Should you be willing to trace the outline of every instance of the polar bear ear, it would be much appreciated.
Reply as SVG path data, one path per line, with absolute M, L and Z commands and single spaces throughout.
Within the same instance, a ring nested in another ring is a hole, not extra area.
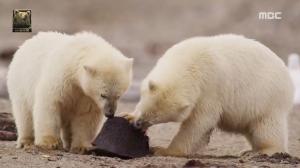
M 150 80 L 148 84 L 149 88 L 150 91 L 154 91 L 157 90 L 157 84 L 151 80 Z
M 85 71 L 89 74 L 94 75 L 96 72 L 96 70 L 90 66 L 86 65 L 83 66 L 83 67 Z

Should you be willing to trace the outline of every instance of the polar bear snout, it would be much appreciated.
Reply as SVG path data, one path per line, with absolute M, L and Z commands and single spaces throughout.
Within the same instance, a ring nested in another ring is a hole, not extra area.
M 136 129 L 143 130 L 148 130 L 146 129 L 152 125 L 150 123 L 146 121 L 141 119 L 136 119 L 138 120 L 134 121 L 133 125 Z
M 117 101 L 115 100 L 110 100 L 106 102 L 104 106 L 104 114 L 107 118 L 111 118 L 115 116 L 114 115 L 116 110 L 117 105 Z
M 139 119 L 140 120 L 135 121 L 134 123 L 134 127 L 138 129 L 141 129 L 143 124 L 143 121 Z

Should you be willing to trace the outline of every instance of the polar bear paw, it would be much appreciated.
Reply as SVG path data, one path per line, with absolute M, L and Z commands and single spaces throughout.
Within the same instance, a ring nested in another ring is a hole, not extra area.
M 179 157 L 186 156 L 186 154 L 182 152 L 173 150 L 168 149 L 170 148 L 156 147 L 152 147 L 151 149 L 152 153 L 156 156 L 172 156 Z
M 52 136 L 43 136 L 40 140 L 36 141 L 35 145 L 36 143 L 36 147 L 37 146 L 44 149 L 58 149 L 60 148 L 62 144 L 60 139 L 56 137 Z
M 71 153 L 80 154 L 84 154 L 88 152 L 88 151 L 92 149 L 92 146 L 87 146 L 81 145 L 83 146 L 79 146 L 71 147 L 70 151 Z
M 129 123 L 134 123 L 134 122 L 136 118 L 137 117 L 133 114 L 135 113 L 133 113 L 125 112 L 121 113 L 117 116 L 122 117 L 129 121 Z
M 18 139 L 17 144 L 17 146 L 16 147 L 20 149 L 21 148 L 27 148 L 33 145 L 34 141 L 34 138 L 32 137 L 25 137 L 27 138 L 22 138 Z

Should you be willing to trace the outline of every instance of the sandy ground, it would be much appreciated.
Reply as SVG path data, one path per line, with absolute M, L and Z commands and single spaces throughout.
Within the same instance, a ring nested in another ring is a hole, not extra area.
M 15 142 L 4 141 L 0 141 L 0 167 L 11 168 L 37 167 L 54 168 L 64 168 L 79 167 L 83 168 L 100 167 L 145 167 L 149 168 L 154 167 L 182 167 L 189 162 L 188 164 L 195 165 L 199 164 L 203 167 L 278 167 L 290 168 L 291 167 L 300 167 L 300 164 L 296 164 L 294 160 L 271 160 L 258 157 L 253 154 L 240 156 L 242 152 L 250 149 L 249 145 L 243 136 L 226 133 L 219 130 L 215 130 L 207 147 L 194 156 L 189 158 L 165 157 L 158 157 L 150 156 L 128 160 L 122 160 L 118 158 L 113 158 L 88 155 L 81 155 L 73 154 L 61 151 L 42 151 L 35 149 L 22 150 L 20 149 L 15 149 Z M 150 146 L 167 146 L 178 129 L 178 124 L 173 123 L 154 126 L 148 130 L 148 135 L 150 138 Z M 292 156 L 300 157 L 300 121 L 300 107 L 295 107 L 290 116 L 289 128 L 289 151 Z M 132 111 L 135 104 L 134 102 L 121 102 L 117 111 Z M 10 110 L 9 102 L 6 100 L 1 100 L 0 105 L 5 112 Z

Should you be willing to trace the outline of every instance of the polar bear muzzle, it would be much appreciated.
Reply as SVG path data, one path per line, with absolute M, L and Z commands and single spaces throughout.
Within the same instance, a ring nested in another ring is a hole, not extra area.
M 147 128 L 151 126 L 150 122 L 147 122 L 141 119 L 139 119 L 135 121 L 134 124 L 133 124 L 136 129 L 145 130 L 143 131 L 147 130 Z
M 104 106 L 104 113 L 107 118 L 111 118 L 114 117 L 115 112 L 116 110 L 117 104 L 117 100 L 115 99 L 110 98 L 109 100 L 108 98 Z

